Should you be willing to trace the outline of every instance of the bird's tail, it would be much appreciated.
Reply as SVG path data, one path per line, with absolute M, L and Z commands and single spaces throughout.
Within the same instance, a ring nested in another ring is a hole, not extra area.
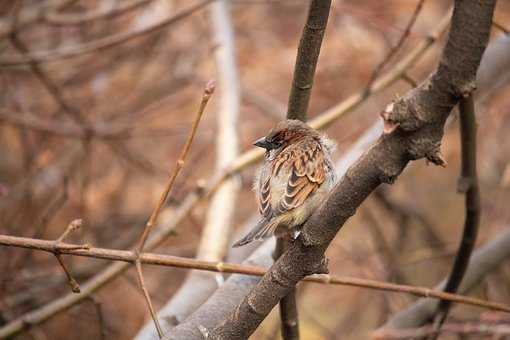
M 264 220 L 266 219 L 261 219 L 251 231 L 241 239 L 234 243 L 232 247 L 239 247 L 249 243 L 255 240 L 262 240 L 267 238 L 273 235 L 278 224 L 278 220 L 274 219 L 270 221 Z

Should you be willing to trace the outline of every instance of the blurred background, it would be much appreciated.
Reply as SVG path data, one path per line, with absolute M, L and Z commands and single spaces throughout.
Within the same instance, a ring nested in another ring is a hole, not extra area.
M 309 0 L 233 0 L 228 13 L 206 4 L 187 13 L 193 2 L 181 0 L 31 1 L 0 1 L 0 83 L 0 234 L 56 240 L 72 219 L 81 218 L 85 225 L 68 240 L 106 248 L 127 249 L 135 244 L 164 187 L 189 132 L 207 80 L 216 78 L 220 83 L 203 117 L 182 173 L 178 177 L 166 206 L 177 210 L 187 195 L 232 161 L 285 115 L 297 47 L 305 21 Z M 371 196 L 341 231 L 329 249 L 330 271 L 335 274 L 432 287 L 448 274 L 462 231 L 464 215 L 463 196 L 456 192 L 460 158 L 458 122 L 454 116 L 446 131 L 442 151 L 449 165 L 444 169 L 419 161 L 411 164 L 396 182 Z M 409 1 L 334 0 L 312 91 L 309 120 L 366 88 L 373 71 L 399 41 L 419 1 Z M 482 219 L 477 245 L 485 244 L 509 230 L 510 170 L 510 66 L 487 71 L 490 76 L 480 86 L 475 100 L 479 126 L 478 166 L 482 200 Z M 302 339 L 363 339 L 416 299 L 411 296 L 339 286 L 326 286 L 308 283 L 299 285 L 298 296 Z M 131 339 L 150 318 L 133 267 L 73 307 L 22 333 L 15 339 Z M 0 326 L 71 292 L 55 257 L 42 252 L 0 247 Z M 379 114 L 390 101 L 422 80 L 434 69 L 445 38 L 443 34 L 406 73 L 407 82 L 401 79 L 370 96 L 324 131 L 339 144 L 334 156 L 338 161 L 379 118 Z M 174 233 L 157 248 L 156 252 L 194 258 L 209 216 L 210 200 L 202 200 L 178 224 Z M 426 0 L 404 44 L 379 73 L 386 74 L 437 29 L 452 1 Z M 227 242 L 257 211 L 251 187 L 255 167 L 249 166 L 233 179 L 234 205 L 228 217 Z M 145 278 L 155 306 L 159 310 L 177 291 L 188 273 L 183 269 L 144 266 Z M 510 304 L 510 263 L 506 259 L 477 285 L 474 296 Z M 510 60 L 510 45 L 504 31 L 510 27 L 510 2 L 498 1 L 491 43 L 507 40 L 498 57 Z M 107 261 L 66 256 L 65 261 L 76 280 L 83 283 L 111 264 Z M 273 312 L 256 332 L 252 339 L 279 339 L 279 314 Z M 491 312 L 458 305 L 452 311 L 452 320 L 478 320 L 491 317 Z M 228 61 L 229 48 L 234 52 L 235 64 L 221 66 Z M 231 151 L 220 157 L 222 146 Z M 226 244 L 220 259 L 229 251 Z

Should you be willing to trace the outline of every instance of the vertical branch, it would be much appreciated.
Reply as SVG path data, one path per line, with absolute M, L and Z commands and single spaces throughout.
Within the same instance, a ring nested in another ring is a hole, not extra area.
M 465 218 L 463 235 L 454 263 L 453 267 L 447 281 L 444 291 L 451 293 L 456 292 L 465 274 L 475 243 L 479 226 L 481 209 L 480 202 L 480 195 L 476 167 L 476 121 L 473 96 L 469 95 L 468 97 L 462 98 L 459 104 L 460 117 L 461 147 L 462 158 L 461 163 L 461 173 L 458 184 L 458 191 L 465 194 Z M 446 301 L 441 301 L 438 306 L 434 324 L 438 331 L 446 318 L 451 304 Z
M 324 34 L 327 25 L 331 4 L 331 0 L 312 0 L 309 7 L 307 20 L 303 30 L 297 53 L 292 85 L 288 104 L 287 119 L 297 119 L 302 121 L 306 121 L 312 86 Z M 294 286 L 285 297 L 281 299 L 279 305 L 281 324 L 282 337 L 284 340 L 295 339 L 299 339 L 299 323 L 296 299 L 296 290 Z M 277 242 L 274 255 L 275 261 L 287 250 L 290 244 L 290 240 L 286 238 L 277 238 Z
M 282 339 L 287 340 L 300 338 L 299 331 L 299 320 L 296 299 L 296 288 L 294 287 L 285 297 L 280 300 L 279 305 L 279 310 L 281 321 L 281 331 Z M 273 256 L 275 262 L 289 247 L 291 241 L 290 237 L 284 237 L 286 236 L 277 238 L 275 249 Z
M 331 0 L 312 0 L 309 8 L 307 21 L 305 25 L 299 45 L 296 60 L 291 90 L 288 105 L 287 118 L 292 119 L 306 120 L 306 115 L 308 108 L 311 91 L 313 84 L 313 80 L 324 34 L 328 20 L 329 13 L 331 5 Z

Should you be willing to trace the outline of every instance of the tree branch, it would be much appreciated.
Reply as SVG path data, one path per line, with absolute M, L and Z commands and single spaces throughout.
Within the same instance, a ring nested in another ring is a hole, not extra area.
M 331 4 L 331 0 L 313 0 L 310 4 L 308 11 L 308 16 L 302 34 L 297 53 L 292 85 L 289 97 L 288 108 L 286 118 L 306 121 L 313 80 L 329 15 Z M 292 289 L 289 293 L 280 300 L 280 312 L 282 339 L 286 340 L 299 339 L 299 322 L 296 299 L 296 289 Z M 290 239 L 284 238 L 277 238 L 274 256 L 275 261 L 287 250 L 290 243 Z
M 307 21 L 304 27 L 297 54 L 291 90 L 289 98 L 287 116 L 288 119 L 297 119 L 305 121 L 309 103 L 311 91 L 317 63 L 324 34 L 328 20 L 329 13 L 331 5 L 331 0 L 312 0 L 309 8 Z
M 450 33 L 437 70 L 422 84 L 388 106 L 383 115 L 385 123 L 393 127 L 392 132 L 383 135 L 377 143 L 349 169 L 347 173 L 336 186 L 328 198 L 304 225 L 301 235 L 287 252 L 274 264 L 257 285 L 232 312 L 226 320 L 209 333 L 212 339 L 245 339 L 249 337 L 280 299 L 289 293 L 298 282 L 308 275 L 327 271 L 325 264 L 324 253 L 338 231 L 368 195 L 382 183 L 392 183 L 411 160 L 426 158 L 435 164 L 441 165 L 445 164 L 439 152 L 444 124 L 450 112 L 462 96 L 469 95 L 475 87 L 476 72 L 489 38 L 495 1 L 456 0 Z
M 241 274 L 251 276 L 263 276 L 266 272 L 266 268 L 258 266 L 212 261 L 208 261 L 169 255 L 150 253 L 136 254 L 132 251 L 92 247 L 87 244 L 72 244 L 63 242 L 55 243 L 55 241 L 12 236 L 0 235 L 0 245 L 43 251 L 53 254 L 62 254 L 135 264 L 138 263 L 178 268 L 191 269 L 220 273 Z M 502 304 L 459 295 L 442 292 L 424 287 L 396 284 L 367 279 L 322 274 L 307 276 L 303 281 L 332 285 L 340 285 L 411 294 L 416 296 L 429 297 L 448 300 L 454 302 L 510 313 L 510 306 Z M 271 263 L 269 254 L 258 250 L 253 253 L 270 259 L 261 261 L 265 263 Z M 6 328 L 0 328 L 0 337 L 11 335 L 13 333 L 4 333 Z M 265 243 L 260 249 L 267 247 Z
M 474 96 L 470 95 L 460 100 L 460 120 L 462 165 L 461 166 L 461 174 L 458 183 L 458 191 L 465 194 L 465 218 L 463 235 L 456 255 L 454 263 L 446 284 L 444 292 L 455 293 L 461 283 L 468 266 L 471 255 L 474 248 L 479 228 L 481 211 L 480 194 L 478 182 L 476 166 L 477 162 L 476 151 L 476 120 L 473 97 Z M 449 303 L 442 301 L 438 307 L 434 323 L 437 331 L 441 326 L 446 319 L 450 307 Z

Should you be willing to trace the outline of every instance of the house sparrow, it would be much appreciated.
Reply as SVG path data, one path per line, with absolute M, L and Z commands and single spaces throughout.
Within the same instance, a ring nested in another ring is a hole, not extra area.
M 323 199 L 333 186 L 335 182 L 335 173 L 331 158 L 331 154 L 334 148 L 334 143 L 304 123 L 298 120 L 286 120 L 277 124 L 267 136 L 256 141 L 254 145 L 266 149 L 265 159 L 255 179 L 254 185 L 260 213 L 262 217 L 255 227 L 245 236 L 234 244 L 233 247 L 238 247 L 256 240 L 261 240 L 274 235 L 279 236 L 291 231 L 299 232 L 299 228 L 319 206 Z

